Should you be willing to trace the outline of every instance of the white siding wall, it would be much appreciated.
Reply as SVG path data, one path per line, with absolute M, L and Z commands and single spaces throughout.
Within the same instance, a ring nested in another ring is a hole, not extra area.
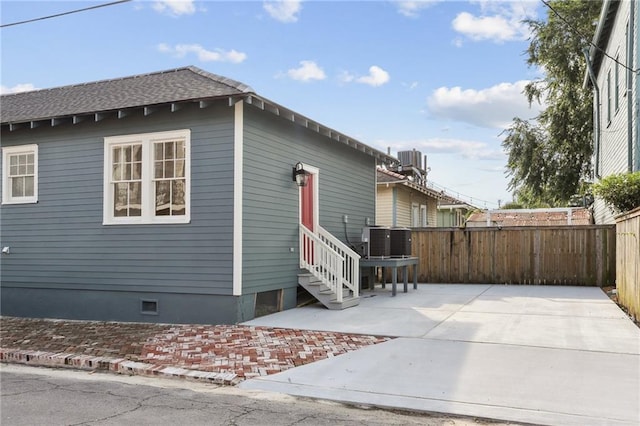
M 628 168 L 628 96 L 632 96 L 632 106 L 633 112 L 632 133 L 635 141 L 637 108 L 636 103 L 636 82 L 637 78 L 633 78 L 629 92 L 627 92 L 627 73 L 625 68 L 619 65 L 611 58 L 604 56 L 600 69 L 596 71 L 598 75 L 598 84 L 600 91 L 600 149 L 599 172 L 602 178 L 611 174 L 626 172 Z M 626 1 L 620 4 L 606 51 L 608 55 L 619 60 L 621 64 L 627 64 L 627 41 L 626 34 L 630 13 L 630 2 Z M 602 200 L 597 200 L 594 204 L 594 219 L 597 224 L 614 222 L 612 213 Z M 616 67 L 618 71 L 618 107 L 616 110 Z M 635 44 L 638 44 L 637 19 L 634 31 Z M 628 64 L 635 69 L 638 65 Z M 633 48 L 637 53 L 637 45 Z M 637 59 L 633 60 L 637 64 Z

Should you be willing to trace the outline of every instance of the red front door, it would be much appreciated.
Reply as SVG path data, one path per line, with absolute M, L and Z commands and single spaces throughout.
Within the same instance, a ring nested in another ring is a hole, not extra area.
M 302 224 L 310 230 L 314 232 L 314 175 L 312 174 L 308 176 L 307 186 L 301 187 L 301 191 L 300 195 L 301 199 L 301 220 Z
M 300 188 L 301 216 L 301 221 L 302 225 L 314 232 L 314 175 L 309 175 L 308 178 L 307 185 Z M 314 249 L 313 242 L 309 239 L 305 238 L 303 242 L 303 247 L 301 247 L 303 257 L 308 264 L 313 265 L 315 264 L 314 257 Z

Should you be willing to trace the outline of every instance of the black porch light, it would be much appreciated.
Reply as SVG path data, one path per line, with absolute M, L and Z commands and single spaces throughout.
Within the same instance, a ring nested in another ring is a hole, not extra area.
M 292 180 L 296 182 L 297 186 L 302 187 L 306 186 L 308 182 L 308 178 L 309 174 L 308 172 L 304 170 L 302 163 L 298 162 L 292 169 Z

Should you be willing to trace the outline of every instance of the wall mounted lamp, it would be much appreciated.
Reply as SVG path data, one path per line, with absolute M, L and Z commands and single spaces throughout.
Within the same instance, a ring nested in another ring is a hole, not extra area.
M 292 180 L 296 182 L 297 186 L 302 187 L 306 186 L 308 182 L 309 173 L 303 167 L 302 163 L 298 162 L 292 169 Z

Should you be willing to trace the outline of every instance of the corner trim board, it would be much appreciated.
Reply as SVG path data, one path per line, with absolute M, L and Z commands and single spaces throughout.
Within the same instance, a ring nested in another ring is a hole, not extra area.
M 242 295 L 243 261 L 242 255 L 243 223 L 243 147 L 243 108 L 244 102 L 241 100 L 234 105 L 235 110 L 234 117 L 234 184 L 233 243 L 233 295 L 238 296 Z

